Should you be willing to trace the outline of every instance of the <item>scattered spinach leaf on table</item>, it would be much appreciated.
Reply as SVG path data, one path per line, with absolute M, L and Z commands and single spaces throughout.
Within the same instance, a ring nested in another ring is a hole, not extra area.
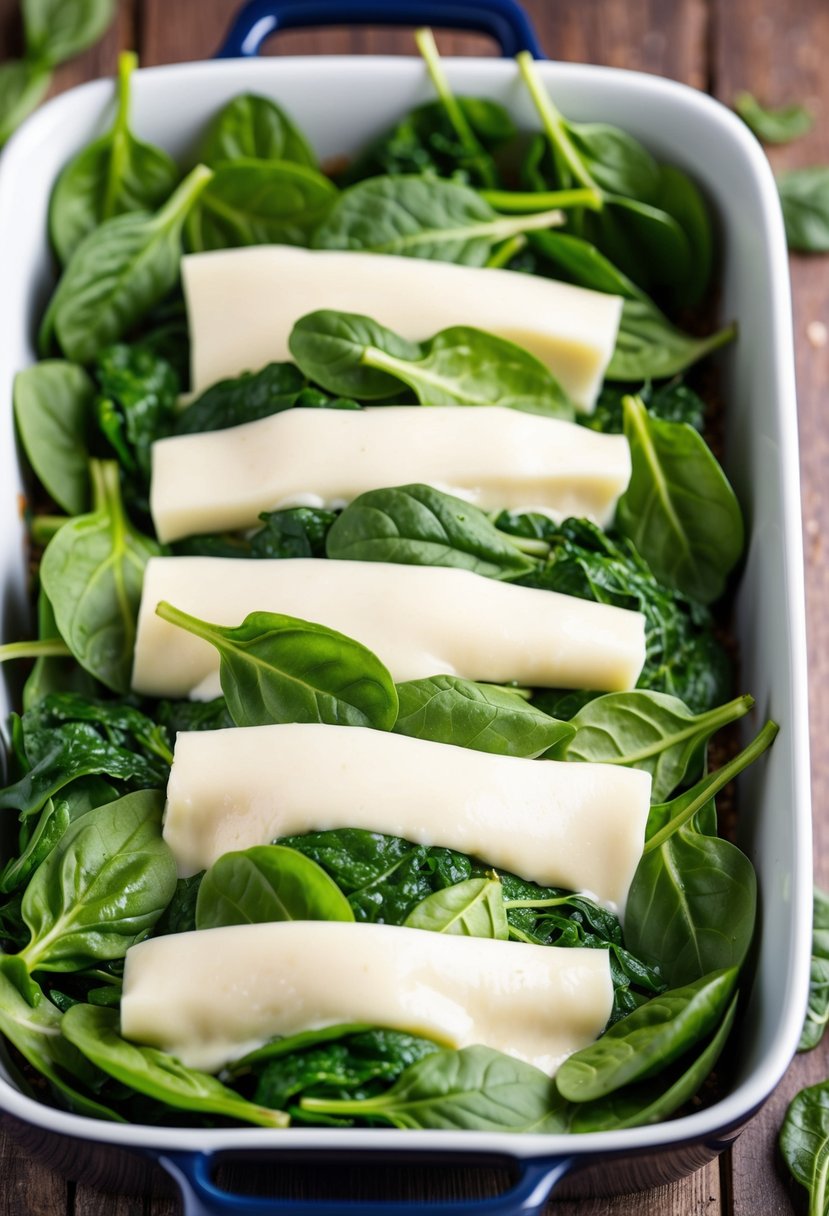
M 21 4 L 27 53 L 30 59 L 51 67 L 68 60 L 94 44 L 102 37 L 114 18 L 116 6 L 114 0 L 23 0 Z
M 45 95 L 51 82 L 51 72 L 45 64 L 25 60 L 10 60 L 0 64 L 0 149 L 4 145 L 16 129 L 37 106 Z
M 822 1082 L 802 1090 L 794 1097 L 787 1110 L 779 1137 L 780 1150 L 792 1175 L 809 1192 L 809 1216 L 825 1216 L 829 1199 L 829 1082 Z
M 778 191 L 783 212 L 788 248 L 798 252 L 829 252 L 829 166 L 815 166 L 782 173 L 777 179 Z
M 829 1019 L 829 895 L 815 887 L 813 899 L 813 923 L 809 1002 L 798 1048 L 800 1052 L 811 1050 L 821 1042 Z
M 229 925 L 296 920 L 354 921 L 354 916 L 346 897 L 324 870 L 309 858 L 293 849 L 278 845 L 264 845 L 224 854 L 206 871 L 199 887 L 195 916 L 197 930 Z
M 734 98 L 734 109 L 756 136 L 764 143 L 777 144 L 785 144 L 803 136 L 813 127 L 814 115 L 805 107 L 795 102 L 775 109 L 762 106 L 752 94 L 744 90 Z

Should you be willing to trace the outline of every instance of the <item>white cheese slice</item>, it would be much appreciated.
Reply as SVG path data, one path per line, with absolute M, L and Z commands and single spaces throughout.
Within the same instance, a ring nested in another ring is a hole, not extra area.
M 556 762 L 502 756 L 366 728 L 313 724 L 285 724 L 178 734 L 169 785 L 163 834 L 184 878 L 206 868 L 225 853 L 313 831 L 352 827 L 399 836 L 419 844 L 455 849 L 541 885 L 589 892 L 592 897 L 622 913 L 633 874 L 642 855 L 652 780 L 645 771 L 605 764 Z
M 127 950 L 120 1018 L 123 1037 L 171 1052 L 188 1066 L 213 1072 L 277 1036 L 344 1023 L 365 1023 L 422 1035 L 454 1048 L 481 1044 L 509 1053 L 553 1073 L 566 1056 L 596 1040 L 610 1016 L 613 991 L 607 950 L 547 947 L 450 935 L 376 924 L 290 921 L 225 927 L 153 938 Z
M 291 358 L 287 341 L 297 319 L 320 308 L 366 314 L 409 340 L 422 341 L 450 325 L 474 326 L 517 343 L 547 365 L 576 405 L 591 411 L 615 345 L 622 304 L 621 298 L 514 271 L 467 267 L 429 260 L 368 253 L 310 250 L 278 245 L 195 254 L 182 259 L 182 276 L 190 327 L 193 390 L 200 392 L 221 379 Z
M 234 627 L 253 611 L 277 612 L 322 624 L 358 640 L 378 655 L 397 682 L 445 673 L 483 682 L 619 691 L 634 687 L 645 659 L 644 617 L 639 613 L 537 589 L 515 586 L 460 569 L 321 559 L 247 560 L 196 557 L 152 558 L 146 568 L 138 622 L 132 683 L 135 691 L 150 696 L 209 698 L 220 694 L 218 653 L 212 645 L 160 619 L 154 610 L 162 599 L 203 620 Z
M 418 481 L 458 496 L 484 509 L 538 510 L 557 518 L 586 516 L 604 528 L 612 519 L 618 499 L 628 485 L 631 467 L 629 445 L 624 435 L 605 435 L 568 422 L 496 407 L 480 409 L 412 407 L 351 410 L 294 409 L 230 429 L 163 439 L 152 446 L 151 512 L 160 541 L 169 542 L 191 534 L 255 527 L 262 511 L 302 504 L 338 509 L 366 491 Z

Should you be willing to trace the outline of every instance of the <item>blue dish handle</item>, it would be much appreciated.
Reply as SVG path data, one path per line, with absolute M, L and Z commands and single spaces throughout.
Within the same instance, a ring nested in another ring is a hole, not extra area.
M 532 24 L 518 0 L 250 0 L 237 15 L 216 58 L 250 57 L 257 55 L 264 41 L 273 34 L 284 29 L 334 25 L 376 24 L 381 25 L 429 25 L 439 28 L 454 28 L 487 33 L 500 45 L 503 56 L 512 58 L 524 49 L 537 58 L 544 57 Z
M 408 1202 L 277 1199 L 235 1195 L 216 1186 L 211 1177 L 213 1163 L 211 1153 L 182 1152 L 160 1155 L 157 1160 L 171 1174 L 179 1189 L 183 1204 L 183 1216 L 417 1216 L 427 1211 L 429 1216 L 539 1216 L 552 1190 L 571 1168 L 574 1160 L 566 1156 L 517 1161 L 519 1180 L 507 1191 L 493 1198 L 430 1203 Z M 355 1164 L 359 1158 L 355 1155 L 348 1163 Z

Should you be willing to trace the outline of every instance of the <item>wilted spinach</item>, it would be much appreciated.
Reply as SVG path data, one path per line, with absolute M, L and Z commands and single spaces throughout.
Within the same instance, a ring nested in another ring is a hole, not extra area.
M 178 374 L 170 363 L 142 343 L 128 344 L 118 343 L 101 351 L 95 362 L 95 374 L 100 390 L 96 411 L 99 426 L 117 456 L 123 470 L 128 474 L 137 476 L 142 487 L 148 487 L 151 471 L 151 445 L 158 439 L 170 434 L 174 426 L 175 406 L 180 390 Z
M 702 434 L 705 420 L 705 404 L 699 395 L 679 378 L 655 387 L 648 381 L 634 394 L 645 404 L 650 415 L 667 421 L 686 423 Z M 606 384 L 601 389 L 593 414 L 580 414 L 577 421 L 588 428 L 606 433 L 624 433 L 624 418 L 623 401 L 625 396 L 630 395 L 628 388 Z
M 221 381 L 214 385 L 178 414 L 174 427 L 176 435 L 219 430 L 257 420 L 296 406 L 303 407 L 360 408 L 357 402 L 349 399 L 333 398 L 319 390 L 310 387 L 306 378 L 293 363 L 270 363 L 256 373 L 245 373 L 240 376 Z

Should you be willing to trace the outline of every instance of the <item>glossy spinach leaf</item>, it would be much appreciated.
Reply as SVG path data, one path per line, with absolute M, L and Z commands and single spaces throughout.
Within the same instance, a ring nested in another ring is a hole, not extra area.
M 316 159 L 306 139 L 284 111 L 271 99 L 251 93 L 244 93 L 236 96 L 221 109 L 210 125 L 200 149 L 199 161 L 215 169 L 223 163 L 249 159 L 290 162 L 313 168 L 317 167 Z
M 678 378 L 655 387 L 649 381 L 643 384 L 635 393 L 643 402 L 652 416 L 668 421 L 686 423 L 702 434 L 704 427 L 706 407 L 700 395 Z M 623 433 L 624 427 L 623 399 L 630 393 L 627 387 L 605 384 L 600 392 L 593 414 L 579 416 L 578 421 L 588 428 L 606 433 Z
M 264 1127 L 286 1127 L 289 1121 L 287 1115 L 255 1105 L 224 1086 L 212 1076 L 186 1067 L 174 1057 L 157 1049 L 128 1042 L 118 1035 L 119 1018 L 116 1010 L 81 1004 L 74 1006 L 64 1014 L 61 1028 L 64 1038 L 71 1043 L 97 1068 L 131 1090 L 155 1099 L 173 1108 L 219 1115 Z
M 829 252 L 829 166 L 815 166 L 789 171 L 780 175 L 777 182 L 785 226 L 787 243 L 790 250 L 802 252 Z
M 73 57 L 94 44 L 102 37 L 115 15 L 115 0 L 22 0 L 21 4 L 27 53 L 31 60 L 51 66 L 59 64 Z
M 712 710 L 695 715 L 678 699 L 658 692 L 640 690 L 624 693 L 613 693 L 593 699 L 570 720 L 576 736 L 558 746 L 554 756 L 568 760 L 615 764 L 640 768 L 651 773 L 653 778 L 651 800 L 658 803 L 667 799 L 678 786 L 698 777 L 704 765 L 708 742 L 716 731 L 745 715 L 754 704 L 753 697 L 744 696 Z
M 229 728 L 234 724 L 223 697 L 219 697 L 209 701 L 180 701 L 160 700 L 155 703 L 155 712 L 158 723 L 166 729 L 173 740 L 178 731 L 212 730 Z
M 501 579 L 515 578 L 533 569 L 535 563 L 492 524 L 486 514 L 471 504 L 424 484 L 369 491 L 353 500 L 332 524 L 326 539 L 326 553 L 328 558 L 462 568 L 490 577 Z
M 281 559 L 299 557 L 324 557 L 327 535 L 336 518 L 336 514 L 321 508 L 297 507 L 264 513 L 260 517 L 264 525 L 251 538 L 251 556 L 258 558 Z
M 90 811 L 71 824 L 31 879 L 23 898 L 22 913 L 32 938 L 17 957 L 29 971 L 77 971 L 103 960 L 123 958 L 129 946 L 142 939 L 155 924 L 173 895 L 176 883 L 176 867 L 173 855 L 161 837 L 162 794 L 155 791 L 140 791 Z
M 761 142 L 772 144 L 785 144 L 803 136 L 811 130 L 814 122 L 814 117 L 810 110 L 799 104 L 793 103 L 774 109 L 762 106 L 752 94 L 746 91 L 741 91 L 734 100 L 734 109 Z
M 559 721 L 540 711 L 518 694 L 500 686 L 481 684 L 451 676 L 438 676 L 398 683 L 399 713 L 393 728 L 396 733 L 502 755 L 534 757 L 557 745 L 564 747 L 575 733 L 576 726 Z
M 96 697 L 102 690 L 97 681 L 75 662 L 60 636 L 49 599 L 40 588 L 37 601 L 38 633 L 39 643 L 54 644 L 56 653 L 38 655 L 23 688 L 22 700 L 24 712 L 30 710 L 44 697 L 54 692 L 75 692 L 83 696 Z M 58 655 L 58 646 L 65 647 L 65 654 Z M 4 648 L 0 648 L 1 655 Z
M 0 892 L 5 895 L 21 888 L 50 853 L 71 823 L 70 804 L 65 800 L 59 798 L 55 800 L 49 799 L 43 807 L 33 831 L 18 856 L 8 860 L 0 872 Z
M 821 1042 L 829 1019 L 829 895 L 815 887 L 813 899 L 813 924 L 809 999 L 806 1016 L 798 1047 L 799 1052 L 811 1050 Z
M 65 723 L 87 723 L 93 725 L 102 741 L 134 752 L 145 757 L 151 766 L 147 773 L 154 771 L 160 785 L 166 781 L 167 770 L 173 759 L 168 731 L 152 718 L 128 702 L 90 697 L 69 691 L 47 695 L 23 714 L 22 723 L 27 756 L 34 765 L 49 751 L 53 730 Z
M 346 1094 L 353 1098 L 369 1097 L 383 1090 L 412 1063 L 439 1050 L 436 1043 L 398 1031 L 374 1028 L 348 1034 L 348 1026 L 337 1029 L 336 1041 L 317 1042 L 303 1050 L 290 1047 L 290 1043 L 307 1036 L 291 1036 L 291 1040 L 282 1040 L 288 1050 L 268 1060 L 260 1070 L 254 1101 L 269 1107 L 285 1108 L 302 1096 L 325 1096 L 340 1097 Z
M 151 936 L 156 937 L 170 934 L 196 931 L 196 907 L 200 885 L 204 874 L 201 872 L 186 879 L 179 879 L 170 902 L 152 930 Z
M 473 190 L 458 183 L 417 176 L 402 175 L 370 178 L 345 190 L 313 237 L 313 247 L 386 253 L 484 267 L 495 245 L 519 233 L 541 230 L 560 224 L 564 218 L 559 210 L 525 215 L 499 215 Z
M 151 472 L 151 446 L 157 440 L 170 434 L 174 426 L 175 406 L 180 390 L 180 382 L 173 365 L 143 343 L 129 344 L 118 343 L 101 351 L 96 361 L 95 372 L 101 394 L 96 405 L 98 423 L 126 473 L 139 475 L 142 485 L 148 486 Z
M 647 1125 L 665 1120 L 695 1096 L 715 1066 L 730 1034 L 736 1013 L 738 996 L 736 993 L 716 1033 L 698 1056 L 666 1087 L 662 1078 L 626 1088 L 603 1099 L 580 1104 L 573 1110 L 569 1130 L 576 1134 Z
M 53 328 L 63 352 L 77 363 L 88 363 L 106 346 L 119 339 L 175 286 L 179 276 L 182 229 L 187 215 L 213 175 L 205 166 L 197 166 L 156 214 L 134 211 L 105 221 L 85 237 L 75 251 L 50 302 L 41 332 L 45 342 Z
M 681 373 L 697 362 L 733 340 L 737 333 L 736 325 L 732 324 L 706 337 L 700 338 L 689 335 L 676 328 L 650 300 L 625 300 L 615 349 L 606 371 L 606 379 L 627 382 L 639 382 L 643 380 L 668 378 Z
M 471 1046 L 458 1051 L 439 1051 L 428 1055 L 408 1067 L 389 1090 L 377 1097 L 360 1100 L 304 1097 L 300 1104 L 302 1110 L 326 1115 L 379 1119 L 401 1128 L 543 1132 L 564 1131 L 559 1099 L 553 1081 L 542 1071 L 529 1064 L 484 1046 Z
M 63 360 L 44 360 L 15 375 L 13 395 L 15 421 L 25 453 L 39 480 L 58 505 L 70 515 L 79 515 L 89 508 L 89 487 L 87 433 L 96 388 L 83 368 Z
M 8 60 L 0 65 L 0 149 L 20 124 L 37 106 L 44 97 L 51 83 L 51 72 L 47 66 L 27 59 L 21 60 Z
M 249 372 L 219 382 L 208 389 L 177 415 L 174 428 L 176 435 L 219 430 L 257 420 L 293 406 L 300 392 L 307 384 L 305 377 L 293 363 L 270 363 L 256 373 Z
M 332 182 L 313 168 L 292 162 L 248 159 L 221 162 L 185 220 L 185 238 L 189 250 L 195 252 L 264 244 L 308 245 L 313 232 L 329 213 L 338 193 Z
M 822 1082 L 798 1092 L 788 1107 L 781 1129 L 779 1140 L 781 1152 L 792 1175 L 809 1193 L 809 1216 L 826 1216 L 829 1197 L 829 1082 Z
M 206 929 L 229 925 L 295 920 L 321 920 L 354 921 L 354 915 L 345 896 L 330 877 L 312 860 L 293 849 L 277 845 L 266 845 L 224 854 L 207 870 L 199 887 L 196 909 L 196 929 Z
M 698 186 L 687 174 L 672 166 L 661 166 L 657 199 L 657 205 L 675 220 L 686 236 L 690 249 L 689 273 L 672 293 L 673 303 L 683 307 L 695 307 L 702 300 L 711 281 L 714 267 L 714 236 L 709 207 Z
M 555 1075 L 558 1092 L 570 1101 L 585 1102 L 603 1098 L 627 1085 L 656 1075 L 710 1034 L 722 1019 L 732 995 L 737 979 L 737 967 L 708 974 L 690 985 L 660 994 L 612 1026 L 594 1043 L 568 1057 Z
M 727 576 L 742 555 L 745 537 L 741 509 L 732 488 L 703 438 L 691 427 L 650 417 L 642 402 L 630 396 L 624 400 L 625 432 L 631 448 L 632 470 L 630 482 L 617 507 L 616 524 L 623 535 L 628 536 L 660 581 L 703 603 L 710 603 L 722 594 Z
M 117 463 L 90 461 L 93 496 L 93 512 L 74 518 L 57 532 L 45 550 L 39 572 L 43 588 L 53 606 L 60 635 L 83 668 L 116 692 L 126 692 L 129 688 L 138 609 L 146 561 L 161 552 L 157 544 L 134 529 L 127 518 L 121 498 Z
M 282 722 L 313 722 L 391 730 L 396 717 L 398 704 L 395 686 L 387 670 L 375 655 L 360 643 L 322 625 L 279 614 L 257 612 L 248 615 L 240 627 L 230 628 L 204 622 L 163 602 L 156 607 L 159 616 L 214 645 L 219 653 L 221 686 L 231 714 L 237 727 Z
M 295 323 L 289 338 L 290 351 L 303 373 L 330 391 L 347 396 L 358 396 L 362 401 L 393 397 L 401 391 L 400 379 L 393 373 L 367 365 L 363 358 L 368 350 L 383 350 L 388 355 L 406 361 L 415 361 L 422 353 L 420 345 L 405 339 L 368 317 L 357 314 L 332 310 L 321 310 L 308 314 Z
M 177 167 L 169 155 L 161 149 L 138 140 L 133 134 L 129 126 L 131 77 L 138 59 L 132 52 L 124 52 L 118 57 L 117 108 L 114 124 L 107 133 L 86 146 L 64 167 L 52 191 L 49 207 L 49 233 L 54 248 L 62 263 L 66 263 L 84 238 L 106 220 L 127 212 L 152 211 L 161 206 L 174 189 L 179 177 Z
M 471 878 L 431 894 L 413 908 L 403 923 L 406 927 L 454 935 L 507 940 L 509 933 L 500 880 L 496 874 L 480 878 Z

